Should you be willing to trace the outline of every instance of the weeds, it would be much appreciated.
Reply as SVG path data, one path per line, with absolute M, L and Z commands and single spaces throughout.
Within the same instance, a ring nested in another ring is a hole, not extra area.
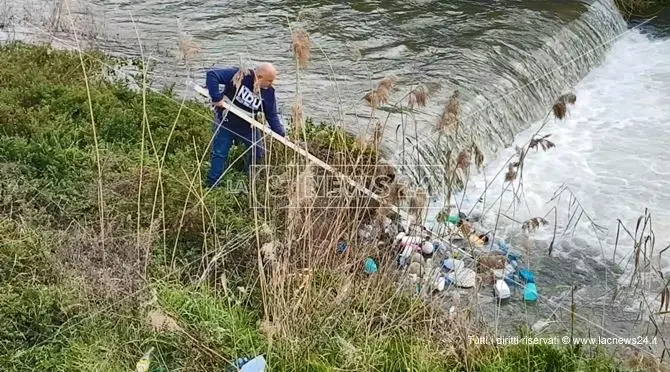
M 624 17 L 628 19 L 635 18 L 649 18 L 660 12 L 665 7 L 670 6 L 670 2 L 666 0 L 615 0 L 614 2 Z

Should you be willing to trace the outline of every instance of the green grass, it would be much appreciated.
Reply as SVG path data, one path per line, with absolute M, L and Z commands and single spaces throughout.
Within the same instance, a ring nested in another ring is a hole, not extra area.
M 130 371 L 141 356 L 153 346 L 152 371 L 222 371 L 235 358 L 265 353 L 273 371 L 434 371 L 457 370 L 506 371 L 607 371 L 619 369 L 619 363 L 599 352 L 574 350 L 553 346 L 475 347 L 466 343 L 459 324 L 448 323 L 442 312 L 414 297 L 395 292 L 391 277 L 385 274 L 367 278 L 360 274 L 360 258 L 369 252 L 304 264 L 316 253 L 331 248 L 319 246 L 319 239 L 301 240 L 287 233 L 285 216 L 269 207 L 269 216 L 259 223 L 249 205 L 249 195 L 219 191 L 205 195 L 199 185 L 208 163 L 199 164 L 210 137 L 210 112 L 199 103 L 175 101 L 169 92 L 147 92 L 145 105 L 141 94 L 105 78 L 105 70 L 116 61 L 92 50 L 84 56 L 99 144 L 102 174 L 102 191 L 97 186 L 98 171 L 85 83 L 78 55 L 45 47 L 10 44 L 0 47 L 0 283 L 0 364 L 2 371 Z M 377 153 L 356 146 L 354 138 L 338 129 L 309 123 L 306 131 L 310 149 L 329 162 L 337 151 L 372 164 Z M 257 245 L 269 240 L 269 236 L 315 249 L 306 256 L 279 267 L 278 275 L 258 272 Z M 174 320 L 179 328 L 153 329 L 146 316 L 155 310 Z M 279 165 L 297 161 L 288 151 L 273 145 L 271 161 Z M 104 241 L 100 237 L 99 192 L 104 203 Z M 247 182 L 240 172 L 232 172 L 227 179 L 236 182 Z M 264 221 L 272 231 L 255 234 Z M 326 229 L 336 229 L 329 220 Z M 145 112 L 149 124 L 143 128 Z

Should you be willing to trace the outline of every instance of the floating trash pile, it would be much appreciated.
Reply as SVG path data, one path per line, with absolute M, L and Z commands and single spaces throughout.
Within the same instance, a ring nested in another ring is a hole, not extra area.
M 536 302 L 540 298 L 534 273 L 510 244 L 501 239 L 494 239 L 487 233 L 480 233 L 474 227 L 479 221 L 478 217 L 469 218 L 461 213 L 440 218 L 438 230 L 446 231 L 446 234 L 439 234 L 422 226 L 412 226 L 405 222 L 396 221 L 386 218 L 379 229 L 367 224 L 358 231 L 359 239 L 372 243 L 376 240 L 378 246 L 389 246 L 381 242 L 393 236 L 392 247 L 395 255 L 397 267 L 400 272 L 400 283 L 419 295 L 434 295 L 451 288 L 466 289 L 490 287 L 493 296 L 500 302 L 519 301 Z M 368 274 L 376 274 L 379 266 L 373 257 L 366 257 L 363 266 L 363 271 Z M 337 248 L 339 253 L 345 253 L 349 247 L 345 241 L 340 241 Z

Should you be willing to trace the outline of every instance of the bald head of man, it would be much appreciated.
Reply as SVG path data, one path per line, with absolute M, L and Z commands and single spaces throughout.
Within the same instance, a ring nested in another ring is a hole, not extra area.
M 261 89 L 266 89 L 272 86 L 278 74 L 276 67 L 271 63 L 266 62 L 260 64 L 255 68 L 255 72 L 256 78 Z

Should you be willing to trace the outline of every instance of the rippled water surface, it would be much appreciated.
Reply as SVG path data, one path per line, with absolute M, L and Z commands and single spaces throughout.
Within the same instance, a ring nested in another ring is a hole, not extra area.
M 94 26 L 87 26 L 85 16 L 77 25 L 81 32 L 95 31 L 106 48 L 125 55 L 138 55 L 140 49 L 137 38 L 141 38 L 146 52 L 156 59 L 155 80 L 161 84 L 177 83 L 177 89 L 185 87 L 184 79 L 188 74 L 202 82 L 205 67 L 272 60 L 281 69 L 279 92 L 284 112 L 288 115 L 295 98 L 295 62 L 291 50 L 290 28 L 303 27 L 311 34 L 314 45 L 310 67 L 301 73 L 300 87 L 307 114 L 317 119 L 339 123 L 360 134 L 371 134 L 369 119 L 359 118 L 370 114 L 361 97 L 383 77 L 393 73 L 399 80 L 394 100 L 399 100 L 416 83 L 435 82 L 443 86 L 426 108 L 417 113 L 418 136 L 431 148 L 434 144 L 431 137 L 426 135 L 435 124 L 445 102 L 456 88 L 462 96 L 465 127 L 472 132 L 480 146 L 490 157 L 509 144 L 515 134 L 541 115 L 558 95 L 573 85 L 601 59 L 608 43 L 625 29 L 625 25 L 608 0 L 596 1 L 590 7 L 582 1 L 545 2 L 541 1 L 360 1 L 345 2 L 323 1 L 228 1 L 224 4 L 217 1 L 108 1 L 82 2 L 71 11 L 83 10 L 95 14 Z M 174 59 L 179 31 L 188 32 L 200 44 L 201 52 L 188 68 Z M 382 112 L 378 117 L 387 124 L 385 134 L 387 148 L 392 155 L 401 155 L 394 151 L 404 138 L 396 129 L 402 122 L 400 116 Z M 27 10 L 33 19 L 51 3 L 44 0 L 31 0 L 25 3 L 13 2 L 14 8 Z M 405 146 L 403 151 L 411 152 L 413 148 Z M 404 135 L 415 137 L 414 130 Z M 68 19 L 65 8 L 62 19 Z

